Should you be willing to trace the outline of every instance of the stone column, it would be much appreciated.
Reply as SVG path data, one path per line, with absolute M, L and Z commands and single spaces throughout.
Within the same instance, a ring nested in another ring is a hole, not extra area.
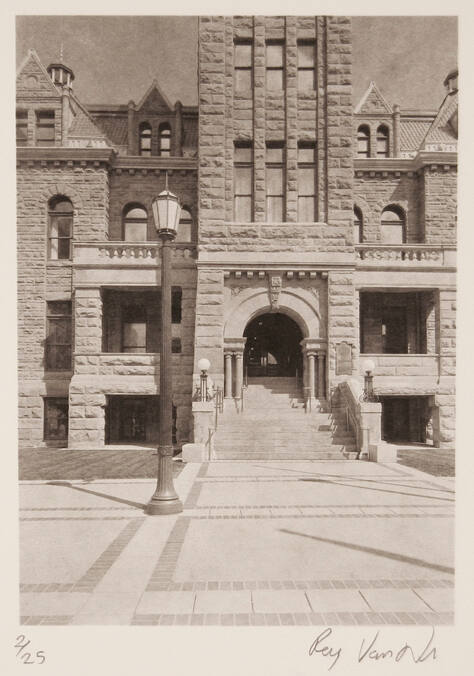
M 227 352 L 224 354 L 225 364 L 225 398 L 232 398 L 232 372 L 233 374 L 232 364 L 233 356 L 231 352 Z
M 243 352 L 236 352 L 235 357 L 236 379 L 236 387 L 235 398 L 240 399 L 241 395 L 242 388 L 243 382 Z
M 318 390 L 317 395 L 320 400 L 325 398 L 325 357 L 323 353 L 318 353 L 317 357 L 318 359 Z
M 315 396 L 315 354 L 310 352 L 307 356 L 308 364 L 308 382 L 307 384 L 309 388 L 309 395 L 312 400 Z

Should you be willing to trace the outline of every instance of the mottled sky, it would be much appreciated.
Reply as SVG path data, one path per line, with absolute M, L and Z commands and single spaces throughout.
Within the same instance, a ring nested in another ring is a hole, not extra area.
M 85 103 L 126 103 L 131 99 L 138 103 L 155 77 L 172 104 L 179 98 L 185 105 L 197 104 L 197 18 L 192 16 L 110 16 L 17 16 L 17 64 L 21 63 L 29 47 L 35 48 L 45 66 L 59 59 L 61 43 L 63 43 L 63 61 L 75 71 L 74 87 L 79 99 Z M 437 109 L 444 95 L 443 81 L 448 72 L 457 65 L 457 17 L 365 17 L 353 17 L 353 56 L 354 106 L 358 102 L 371 80 L 375 80 L 389 103 L 399 103 L 403 108 Z

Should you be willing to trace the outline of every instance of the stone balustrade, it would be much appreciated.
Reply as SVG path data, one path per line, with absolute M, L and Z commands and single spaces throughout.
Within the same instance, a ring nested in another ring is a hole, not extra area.
M 149 265 L 156 266 L 160 260 L 160 244 L 153 242 L 129 242 L 74 242 L 74 249 L 73 260 L 75 264 L 94 265 L 102 266 L 107 264 L 120 265 Z M 196 245 L 189 243 L 174 243 L 173 248 L 173 260 L 178 262 L 187 260 L 191 261 L 196 258 Z
M 383 244 L 360 244 L 355 246 L 356 250 L 356 267 L 437 267 L 456 267 L 456 248 L 442 245 L 408 244 L 387 245 Z

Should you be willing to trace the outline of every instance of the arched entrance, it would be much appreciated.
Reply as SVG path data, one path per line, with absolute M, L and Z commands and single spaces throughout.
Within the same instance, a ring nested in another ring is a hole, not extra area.
M 279 312 L 260 314 L 247 324 L 244 333 L 246 340 L 244 355 L 244 367 L 249 377 L 269 376 L 282 377 L 291 377 L 302 374 L 302 353 L 300 343 L 303 338 L 302 331 L 296 322 L 288 316 Z

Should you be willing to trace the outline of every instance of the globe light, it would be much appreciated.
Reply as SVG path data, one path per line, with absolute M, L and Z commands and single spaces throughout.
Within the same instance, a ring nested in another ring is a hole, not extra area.
M 374 373 L 376 366 L 373 360 L 370 359 L 366 359 L 363 363 L 363 371 L 369 375 L 373 373 Z
M 211 365 L 209 360 L 205 358 L 201 358 L 198 362 L 198 364 L 197 364 L 200 371 L 208 371 Z

